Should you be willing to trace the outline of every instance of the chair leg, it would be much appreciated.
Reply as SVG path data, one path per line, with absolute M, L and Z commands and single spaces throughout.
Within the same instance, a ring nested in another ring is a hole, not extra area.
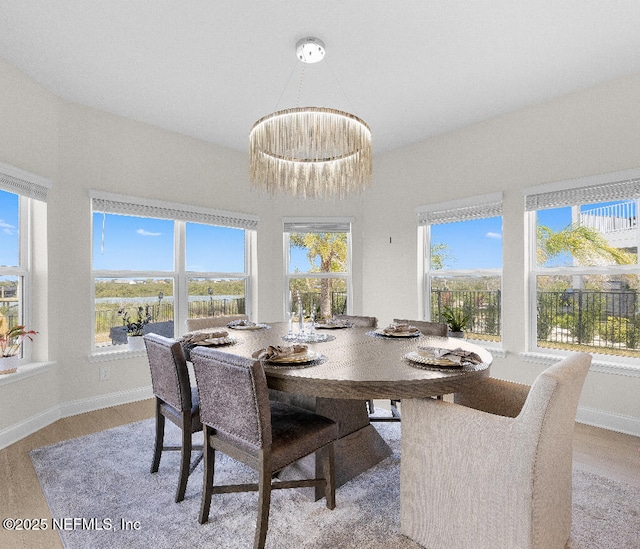
M 271 461 L 270 456 L 262 452 L 260 463 L 258 495 L 258 513 L 254 543 L 254 549 L 263 549 L 265 545 L 269 518 L 272 476 L 271 467 Z
M 182 430 L 182 436 L 181 459 L 179 475 L 179 481 L 175 500 L 177 502 L 183 501 L 190 472 L 192 444 L 192 436 L 190 428 L 186 421 L 183 421 Z
M 400 413 L 397 407 L 398 402 L 400 401 L 396 400 L 392 400 L 391 399 L 390 404 L 392 415 L 394 417 L 400 418 Z
M 156 397 L 156 429 L 155 444 L 152 464 L 149 472 L 154 473 L 158 471 L 164 442 L 165 416 L 160 413 L 160 401 Z
M 368 413 L 370 415 L 374 413 L 375 412 L 375 408 L 374 401 L 372 400 L 368 400 L 366 401 L 367 405 Z
M 322 458 L 323 476 L 325 480 L 325 485 L 324 489 L 327 508 L 331 510 L 335 509 L 335 478 L 334 455 L 334 444 L 332 442 L 322 450 Z
M 214 472 L 215 464 L 215 451 L 209 443 L 209 434 L 208 427 L 204 425 L 204 439 L 203 456 L 204 462 L 203 485 L 199 520 L 200 524 L 205 524 L 208 520 L 213 489 Z

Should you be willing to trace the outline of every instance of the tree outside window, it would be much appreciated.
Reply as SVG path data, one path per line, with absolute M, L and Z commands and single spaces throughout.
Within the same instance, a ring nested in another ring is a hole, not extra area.
M 329 318 L 335 314 L 346 313 L 349 281 L 349 235 L 350 227 L 348 223 L 338 226 L 341 230 L 336 230 L 335 224 L 325 225 L 319 222 L 309 229 L 309 225 L 286 224 L 290 231 L 285 231 L 286 241 L 288 294 L 287 298 L 289 310 L 297 311 L 297 304 L 299 299 L 307 316 L 313 312 L 317 318 Z M 308 229 L 303 231 L 295 228 Z
M 535 266 L 532 271 L 536 302 L 535 336 L 537 347 L 574 350 L 633 357 L 640 356 L 640 324 L 639 303 L 637 199 L 595 202 L 540 209 L 531 213 L 535 218 Z

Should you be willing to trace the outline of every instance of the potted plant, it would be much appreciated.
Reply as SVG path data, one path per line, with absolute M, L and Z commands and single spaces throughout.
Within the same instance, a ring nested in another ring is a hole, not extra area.
M 149 305 L 144 306 L 146 307 L 138 306 L 137 311 L 137 321 L 132 321 L 129 313 L 126 309 L 121 309 L 117 312 L 122 316 L 124 329 L 126 331 L 129 350 L 144 350 L 144 342 L 142 338 L 144 327 L 151 321 L 151 315 L 149 311 Z
M 445 306 L 441 315 L 449 329 L 448 337 L 453 337 L 464 338 L 464 331 L 470 319 L 470 315 L 463 312 L 463 309 L 452 309 L 451 307 Z
M 30 330 L 26 330 L 25 326 L 21 325 L 17 325 L 0 333 L 0 374 L 14 373 L 17 369 L 18 362 L 20 357 L 19 352 L 24 339 L 28 339 L 32 341 L 37 332 Z

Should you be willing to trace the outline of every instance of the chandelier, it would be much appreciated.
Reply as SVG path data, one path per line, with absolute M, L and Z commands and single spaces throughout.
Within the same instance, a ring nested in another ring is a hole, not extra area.
M 288 194 L 305 198 L 344 198 L 349 194 L 363 190 L 370 184 L 372 176 L 372 161 L 371 132 L 369 126 L 355 115 L 331 108 L 315 107 L 296 107 L 275 112 L 262 118 L 255 123 L 250 132 L 250 180 L 252 187 L 263 189 L 273 194 Z M 316 38 L 306 38 L 298 42 L 296 49 L 297 57 L 304 63 L 316 63 L 324 57 L 324 44 Z

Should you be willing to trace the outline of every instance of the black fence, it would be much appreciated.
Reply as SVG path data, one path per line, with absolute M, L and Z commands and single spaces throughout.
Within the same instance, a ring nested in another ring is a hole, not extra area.
M 464 331 L 471 336 L 488 336 L 492 338 L 499 338 L 501 334 L 501 290 L 494 291 L 488 290 L 431 290 L 431 312 L 432 320 L 444 322 L 442 314 L 446 306 L 456 311 L 461 310 L 470 319 Z
M 609 349 L 632 350 L 640 347 L 640 324 L 639 291 L 600 291 L 571 289 L 561 292 L 537 292 L 537 336 L 538 342 L 575 345 L 583 345 Z
M 321 292 L 299 292 L 300 297 L 302 302 L 302 306 L 307 315 L 313 310 L 318 315 L 321 309 Z M 331 314 L 345 314 L 347 306 L 347 293 L 342 291 L 331 291 Z M 294 312 L 297 312 L 297 303 L 291 303 Z
M 540 345 L 549 347 L 582 346 L 601 348 L 604 353 L 640 349 L 640 295 L 638 291 L 604 291 L 571 289 L 557 292 L 537 292 L 537 340 Z M 461 310 L 471 318 L 465 332 L 481 338 L 500 336 L 501 322 L 500 291 L 434 290 L 431 295 L 432 320 L 441 320 L 444 307 Z
M 96 306 L 95 327 L 95 338 L 96 344 L 117 344 L 126 343 L 126 335 L 121 316 L 118 312 L 119 306 L 112 304 L 101 307 Z M 213 298 L 188 302 L 188 318 L 199 318 L 211 316 L 245 314 L 245 299 L 242 297 L 217 299 Z M 138 303 L 133 303 L 125 308 L 129 311 L 132 320 L 137 320 L 137 307 L 149 305 L 149 311 L 151 318 L 149 325 L 145 328 L 144 332 L 155 331 L 149 327 L 155 327 L 157 332 L 172 338 L 174 333 L 173 327 L 174 311 L 173 302 L 169 301 L 149 304 L 142 301 Z

